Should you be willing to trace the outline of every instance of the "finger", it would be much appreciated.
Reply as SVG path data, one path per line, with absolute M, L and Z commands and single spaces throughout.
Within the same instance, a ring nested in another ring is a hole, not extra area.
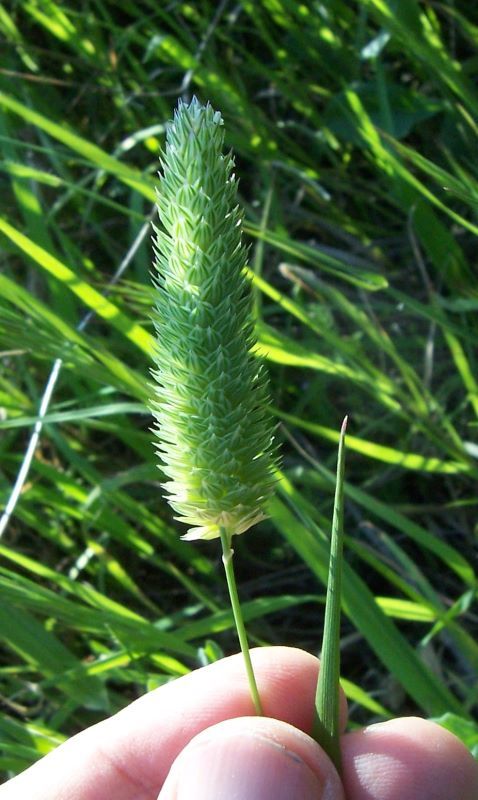
M 359 731 L 348 734 L 342 738 L 343 778 L 347 798 L 351 800 L 450 800 L 476 800 L 478 796 L 478 766 L 464 745 L 452 734 L 434 723 L 418 718 L 402 718 L 374 725 Z
M 64 797 L 74 800 L 98 800 L 111 794 L 117 800 L 151 800 L 156 797 L 176 756 L 191 739 L 202 730 L 225 719 L 254 714 L 242 658 L 238 654 L 192 673 L 144 696 L 116 715 L 75 737 L 8 784 L 0 800 L 24 800 L 34 786 L 36 800 L 59 800 Z M 265 714 L 277 718 L 306 731 L 311 730 L 318 665 L 317 658 L 297 649 L 278 647 L 253 650 L 251 654 Z M 342 717 L 345 724 L 346 704 L 342 697 Z
M 335 768 L 316 742 L 304 733 L 286 723 L 266 718 L 250 717 L 230 720 L 220 723 L 202 732 L 189 743 L 176 760 L 157 800 L 249 800 L 344 800 L 343 789 Z

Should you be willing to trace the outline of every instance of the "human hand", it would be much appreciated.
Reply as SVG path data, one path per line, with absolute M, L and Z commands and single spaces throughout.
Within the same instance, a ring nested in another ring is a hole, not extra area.
M 460 741 L 438 725 L 416 718 L 396 719 L 347 734 L 342 737 L 343 785 L 330 761 L 317 744 L 305 733 L 311 729 L 318 662 L 313 656 L 296 649 L 278 647 L 252 650 L 254 666 L 266 717 L 249 716 L 253 711 L 241 655 L 224 659 L 147 694 L 111 718 L 80 733 L 0 789 L 0 800 L 169 800 L 345 800 L 449 800 L 476 800 L 478 796 L 478 767 Z M 345 727 L 346 709 L 343 701 L 342 723 Z

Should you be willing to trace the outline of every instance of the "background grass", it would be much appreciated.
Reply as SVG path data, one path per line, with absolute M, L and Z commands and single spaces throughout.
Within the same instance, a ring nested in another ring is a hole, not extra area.
M 143 692 L 237 648 L 217 543 L 184 544 L 161 493 L 146 407 L 151 359 L 149 220 L 153 210 L 158 155 L 176 99 L 194 94 L 222 110 L 240 174 L 260 345 L 269 362 L 276 415 L 283 440 L 283 473 L 267 522 L 237 541 L 236 564 L 252 641 L 298 645 L 317 653 L 320 646 L 338 432 L 344 413 L 350 414 L 346 482 L 346 555 L 342 663 L 353 725 L 410 712 L 439 718 L 477 749 L 476 537 L 478 284 L 476 279 L 478 99 L 478 13 L 469 2 L 359 1 L 168 2 L 92 0 L 84 4 L 16 0 L 0 7 L 2 58 L 0 69 L 0 237 L 2 267 L 0 277 L 0 498 L 7 504 L 56 358 L 58 375 L 30 474 L 0 545 L 0 770 L 13 775 L 76 731 L 118 709 Z

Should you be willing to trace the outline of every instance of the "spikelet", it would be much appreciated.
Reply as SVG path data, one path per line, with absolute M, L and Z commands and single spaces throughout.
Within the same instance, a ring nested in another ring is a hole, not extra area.
M 264 504 L 273 490 L 276 455 L 269 405 L 268 382 L 263 364 L 250 352 L 255 345 L 250 288 L 244 273 L 248 253 L 242 241 L 242 214 L 237 204 L 237 184 L 232 171 L 234 164 L 231 154 L 223 154 L 224 134 L 222 116 L 209 105 L 203 106 L 194 98 L 188 106 L 181 102 L 168 129 L 157 205 L 164 232 L 155 228 L 155 275 L 156 301 L 153 317 L 157 337 L 154 375 L 157 400 L 152 403 L 161 469 L 169 479 L 163 486 L 179 520 L 192 526 L 183 539 L 213 539 L 225 528 L 229 537 L 243 532 L 264 517 Z

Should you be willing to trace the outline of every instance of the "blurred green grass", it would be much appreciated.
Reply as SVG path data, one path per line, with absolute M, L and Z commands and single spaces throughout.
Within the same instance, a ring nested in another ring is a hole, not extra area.
M 0 7 L 3 54 L 0 69 L 0 238 L 2 267 L 0 277 L 0 496 L 8 503 L 54 359 L 63 360 L 31 470 L 0 547 L 0 768 L 6 777 L 17 772 L 77 730 L 119 708 L 144 691 L 237 648 L 216 544 L 185 545 L 161 494 L 146 410 L 151 350 L 150 242 L 144 226 L 153 211 L 155 178 L 164 129 L 178 98 L 195 94 L 222 110 L 241 181 L 260 346 L 269 362 L 276 414 L 283 441 L 283 471 L 268 521 L 237 542 L 237 566 L 251 638 L 258 644 L 287 643 L 317 652 L 320 647 L 338 429 L 345 412 L 350 415 L 346 484 L 346 556 L 342 664 L 353 724 L 411 712 L 441 718 L 472 747 L 476 746 L 477 676 L 476 538 L 478 281 L 476 273 L 478 96 L 476 89 L 478 14 L 468 3 L 365 0 L 357 3 L 272 0 L 234 4 L 93 0 L 84 8 L 42 0 L 21 0 Z

